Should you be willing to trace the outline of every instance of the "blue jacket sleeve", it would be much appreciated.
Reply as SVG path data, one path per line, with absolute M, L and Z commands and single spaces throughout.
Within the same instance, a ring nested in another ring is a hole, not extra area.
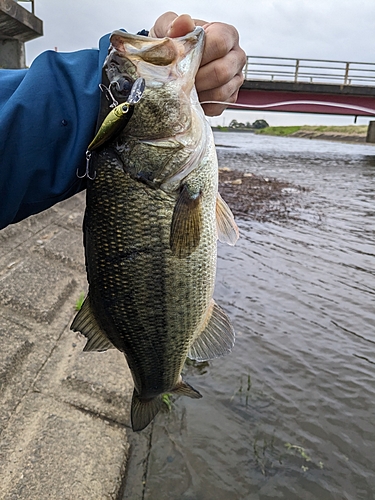
M 101 80 L 102 67 L 109 48 L 109 35 L 100 39 L 99 50 L 84 50 L 72 53 L 45 52 L 37 57 L 28 70 L 0 70 L 0 229 L 50 207 L 54 204 L 73 195 L 85 187 L 85 182 L 76 176 L 77 167 L 81 171 L 85 171 L 85 151 L 94 134 L 99 107 L 100 95 L 99 84 Z

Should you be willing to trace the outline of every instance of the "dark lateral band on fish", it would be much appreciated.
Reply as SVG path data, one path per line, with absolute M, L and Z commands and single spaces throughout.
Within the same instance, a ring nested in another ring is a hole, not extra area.
M 94 138 L 89 145 L 86 152 L 86 169 L 84 175 L 80 176 L 77 170 L 77 177 L 82 178 L 86 177 L 90 180 L 94 180 L 96 176 L 96 172 L 90 172 L 90 163 L 92 152 L 102 146 L 109 141 L 114 138 L 114 136 L 123 130 L 131 118 L 134 106 L 139 102 L 142 97 L 145 87 L 145 82 L 144 78 L 138 78 L 134 83 L 126 102 L 118 104 L 108 113 L 96 134 Z M 111 92 L 105 86 L 101 85 L 101 90 L 106 89 L 112 97 Z

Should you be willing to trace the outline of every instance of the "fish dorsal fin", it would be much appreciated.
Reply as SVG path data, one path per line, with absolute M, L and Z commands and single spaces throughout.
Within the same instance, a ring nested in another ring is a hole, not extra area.
M 212 300 L 204 322 L 204 324 L 200 334 L 194 341 L 189 350 L 188 355 L 189 358 L 199 361 L 203 361 L 215 358 L 226 354 L 231 351 L 234 344 L 235 338 L 234 330 L 226 313 Z
M 86 351 L 104 351 L 115 347 L 101 330 L 93 313 L 90 304 L 89 296 L 87 296 L 80 310 L 75 317 L 71 326 L 71 330 L 81 332 L 88 340 L 83 350 Z
M 150 423 L 160 410 L 162 406 L 162 395 L 147 400 L 143 400 L 139 398 L 135 390 L 134 390 L 132 399 L 131 408 L 131 417 L 132 427 L 133 431 L 141 431 Z
M 172 219 L 170 235 L 170 246 L 172 253 L 179 258 L 183 258 L 188 256 L 196 249 L 199 244 L 202 226 L 201 193 L 192 195 L 185 184 L 181 191 L 175 206 Z
M 239 231 L 233 215 L 228 205 L 223 199 L 219 193 L 217 193 L 216 210 L 217 230 L 218 234 L 218 238 L 221 242 L 226 243 L 232 246 L 237 242 L 239 235 Z
M 182 380 L 181 375 L 179 381 L 176 385 L 171 391 L 171 392 L 175 394 L 187 396 L 191 398 L 196 399 L 202 398 L 202 395 L 188 383 Z

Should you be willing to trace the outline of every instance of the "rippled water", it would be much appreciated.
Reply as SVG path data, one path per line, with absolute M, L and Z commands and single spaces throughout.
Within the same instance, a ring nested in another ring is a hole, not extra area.
M 228 311 L 237 332 L 236 344 L 231 354 L 205 365 L 187 367 L 185 378 L 204 395 L 203 400 L 177 399 L 171 412 L 158 415 L 154 424 L 145 495 L 146 500 L 170 499 L 212 500 L 263 499 L 307 500 L 314 499 L 375 499 L 375 249 L 375 146 L 297 139 L 264 137 L 251 134 L 216 133 L 219 164 L 293 182 L 312 189 L 303 195 L 298 216 L 288 221 L 255 222 L 238 220 L 241 237 L 235 248 L 219 245 L 218 273 L 215 299 Z

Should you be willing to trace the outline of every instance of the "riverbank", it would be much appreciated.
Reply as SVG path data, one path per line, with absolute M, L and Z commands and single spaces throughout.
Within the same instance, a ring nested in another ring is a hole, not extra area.
M 332 126 L 310 126 L 304 125 L 302 126 L 288 126 L 268 127 L 255 131 L 255 133 L 260 134 L 279 136 L 300 137 L 300 138 L 329 140 L 362 143 L 366 143 L 367 125 Z
M 272 126 L 261 129 L 242 128 L 240 129 L 225 127 L 212 127 L 212 131 L 225 132 L 245 132 L 266 135 L 296 137 L 310 139 L 317 139 L 338 141 L 360 143 L 366 143 L 366 139 L 368 126 L 364 125 L 332 126 L 313 126 L 304 125 L 300 126 Z

